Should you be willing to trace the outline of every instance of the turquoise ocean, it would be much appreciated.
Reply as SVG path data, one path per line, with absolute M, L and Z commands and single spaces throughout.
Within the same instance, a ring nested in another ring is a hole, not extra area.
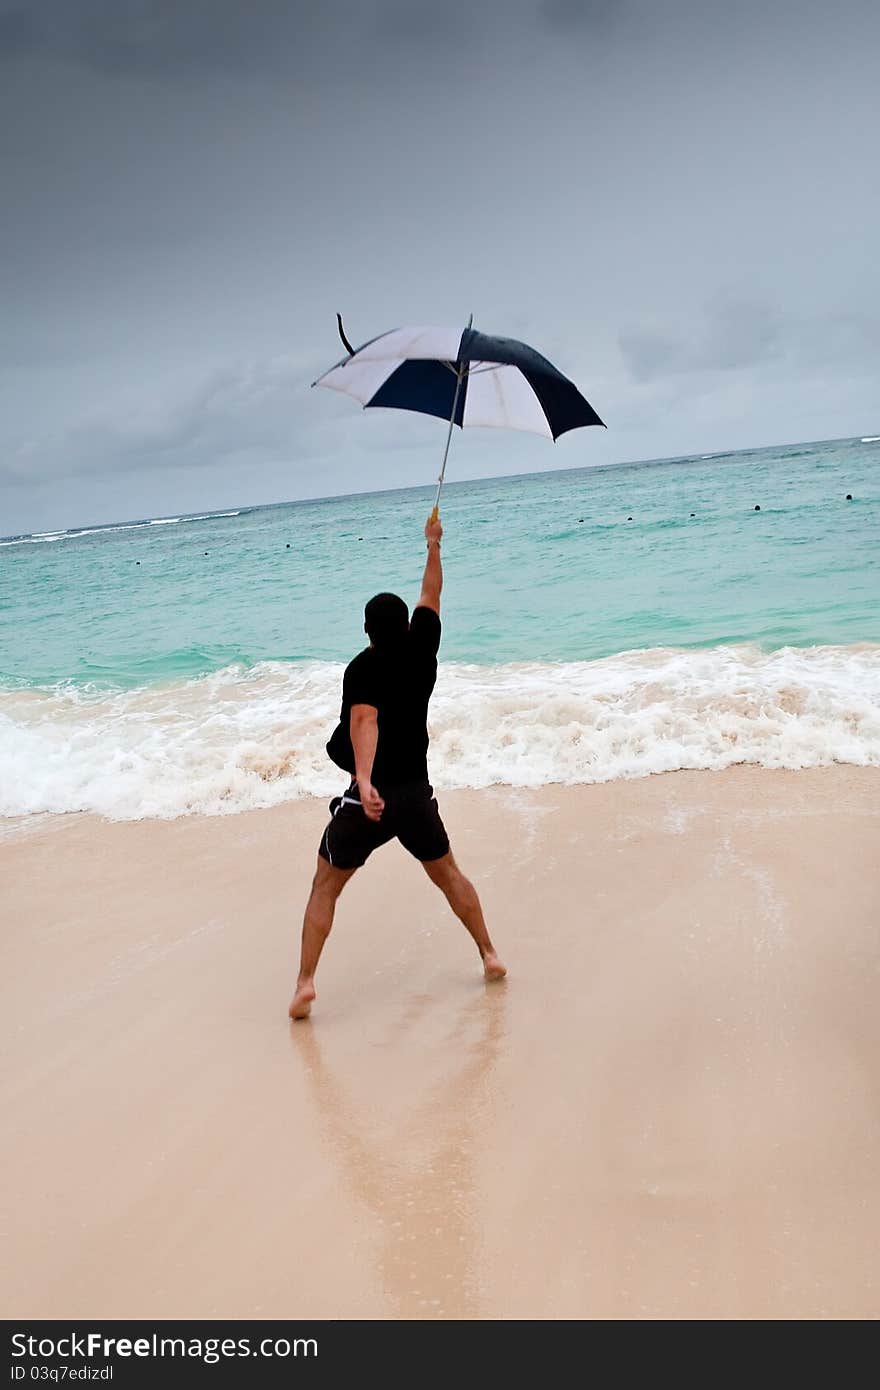
M 792 769 L 838 762 L 880 765 L 880 438 L 851 439 L 451 484 L 444 491 L 444 637 L 431 721 L 433 779 L 438 787 L 592 782 L 683 768 L 721 768 L 741 761 Z M 433 489 L 420 488 L 181 516 L 155 517 L 0 540 L 0 815 L 89 810 L 114 818 L 232 812 L 336 790 L 340 775 L 323 751 L 337 714 L 342 667 L 363 644 L 362 603 L 381 588 L 415 602 L 424 556 L 421 532 Z

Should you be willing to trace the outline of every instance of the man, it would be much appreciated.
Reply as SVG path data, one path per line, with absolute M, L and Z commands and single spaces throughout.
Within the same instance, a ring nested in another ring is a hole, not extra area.
M 291 1019 L 307 1018 L 315 997 L 314 974 L 333 921 L 336 902 L 343 888 L 373 850 L 395 838 L 420 861 L 477 944 L 487 980 L 499 980 L 507 973 L 488 935 L 476 889 L 461 872 L 452 855 L 427 772 L 427 708 L 436 680 L 441 625 L 439 616 L 442 575 L 440 552 L 442 525 L 431 518 L 424 529 L 428 552 L 419 601 L 410 621 L 406 604 L 394 594 L 380 593 L 366 604 L 364 627 L 371 644 L 350 663 L 344 674 L 340 722 L 327 746 L 328 754 L 353 778 L 346 792 L 329 803 L 332 816 L 321 838 L 316 872 L 304 917 L 300 972 L 289 1012 Z

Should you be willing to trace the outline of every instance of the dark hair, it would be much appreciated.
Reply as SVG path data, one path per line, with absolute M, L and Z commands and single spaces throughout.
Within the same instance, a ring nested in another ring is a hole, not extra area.
M 381 593 L 376 595 L 366 604 L 364 614 L 364 625 L 371 642 L 377 647 L 390 645 L 401 639 L 409 629 L 409 615 L 407 607 L 403 600 L 393 593 Z

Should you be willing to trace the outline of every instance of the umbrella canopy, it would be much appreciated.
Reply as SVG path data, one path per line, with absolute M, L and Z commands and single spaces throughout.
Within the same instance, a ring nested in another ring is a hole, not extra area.
M 508 428 L 535 433 L 554 440 L 572 429 L 604 423 L 576 386 L 536 350 L 514 339 L 487 335 L 469 327 L 464 330 L 425 327 L 398 329 L 378 336 L 350 353 L 312 384 L 347 393 L 366 407 L 390 407 L 434 415 L 462 427 L 473 426 Z

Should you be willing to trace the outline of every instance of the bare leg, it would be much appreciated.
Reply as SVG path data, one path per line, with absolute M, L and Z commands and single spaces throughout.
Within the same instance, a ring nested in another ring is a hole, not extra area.
M 476 944 L 481 956 L 487 980 L 497 980 L 506 976 L 506 968 L 498 957 L 487 930 L 477 892 L 473 885 L 461 872 L 450 851 L 440 859 L 424 862 L 423 867 L 432 881 L 443 891 L 452 910 L 469 932 Z
M 319 856 L 310 896 L 304 915 L 300 969 L 294 996 L 289 1007 L 289 1016 L 293 1019 L 306 1019 L 316 995 L 314 977 L 321 953 L 332 926 L 336 902 L 343 888 L 357 869 L 336 869 Z

